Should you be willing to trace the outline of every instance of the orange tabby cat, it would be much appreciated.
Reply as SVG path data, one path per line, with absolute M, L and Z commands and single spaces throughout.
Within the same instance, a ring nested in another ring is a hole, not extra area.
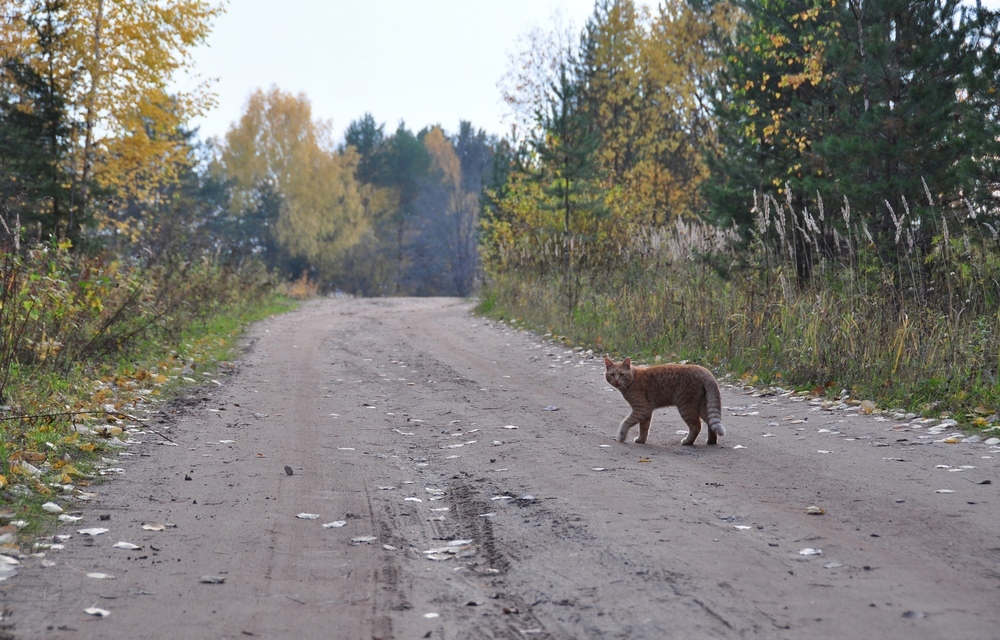
M 633 441 L 640 444 L 646 442 L 653 411 L 659 408 L 675 406 L 690 430 L 682 441 L 682 445 L 693 445 L 701 430 L 701 420 L 709 425 L 707 444 L 715 445 L 718 437 L 726 434 L 721 418 L 721 397 L 718 384 L 711 372 L 701 366 L 669 364 L 648 367 L 632 366 L 630 358 L 626 358 L 620 365 L 605 357 L 607 382 L 620 391 L 633 410 L 621 423 L 618 432 L 618 440 L 622 443 L 633 425 L 639 424 L 639 434 Z

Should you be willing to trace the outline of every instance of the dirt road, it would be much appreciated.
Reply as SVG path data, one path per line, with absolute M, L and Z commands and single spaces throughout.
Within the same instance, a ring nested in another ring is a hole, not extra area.
M 656 412 L 647 445 L 617 443 L 612 437 L 628 407 L 603 378 L 603 362 L 540 338 L 471 316 L 469 304 L 449 299 L 322 300 L 256 326 L 238 371 L 149 422 L 173 443 L 147 432 L 115 462 L 126 471 L 98 488 L 81 521 L 61 527 L 71 538 L 43 558 L 27 558 L 20 574 L 0 585 L 6 630 L 13 638 L 788 638 L 1000 639 L 1000 447 L 936 442 L 952 433 L 910 421 L 829 410 L 781 396 L 757 396 L 723 385 L 725 436 L 718 447 L 680 447 L 682 423 L 674 408 Z M 93 605 L 111 613 L 101 619 L 83 613 Z M 77 530 L 104 527 L 108 533 L 88 538 Z M 169 524 L 162 532 L 143 529 L 142 524 Z M 141 549 L 115 548 L 121 540 Z M 807 515 L 812 504 L 826 515 Z

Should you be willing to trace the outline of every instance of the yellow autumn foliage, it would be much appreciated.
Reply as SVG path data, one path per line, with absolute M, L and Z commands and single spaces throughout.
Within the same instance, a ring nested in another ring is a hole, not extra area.
M 312 120 L 310 103 L 304 95 L 296 96 L 274 88 L 267 92 L 258 90 L 251 95 L 241 119 L 227 132 L 220 160 L 224 174 L 232 181 L 231 212 L 238 216 L 253 208 L 262 188 L 268 188 L 281 195 L 281 206 L 274 230 L 276 241 L 293 256 L 304 258 L 325 273 L 333 269 L 339 254 L 357 243 L 368 229 L 369 218 L 366 214 L 366 198 L 369 202 L 374 195 L 364 190 L 355 177 L 359 158 L 352 146 L 340 153 L 334 149 L 329 123 Z
M 212 21 L 223 11 L 222 6 L 203 0 L 157 0 L 143 3 L 124 0 L 65 0 L 59 4 L 40 0 L 0 0 L 0 59 L 19 59 L 51 83 L 74 120 L 68 130 L 72 180 L 82 185 L 79 196 L 86 198 L 86 186 L 91 180 L 121 197 L 142 202 L 154 198 L 158 188 L 176 179 L 178 163 L 186 162 L 182 145 L 175 134 L 181 123 L 206 111 L 214 102 L 206 82 L 189 91 L 166 91 L 170 80 L 193 66 L 192 50 L 208 36 Z M 43 40 L 38 25 L 50 20 L 55 25 L 51 39 Z

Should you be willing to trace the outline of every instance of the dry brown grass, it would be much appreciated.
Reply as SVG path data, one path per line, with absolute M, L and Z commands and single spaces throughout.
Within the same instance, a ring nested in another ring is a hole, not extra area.
M 852 214 L 846 202 L 837 213 L 796 211 L 789 199 L 759 198 L 755 226 L 739 244 L 735 235 L 703 224 L 685 223 L 658 229 L 632 230 L 629 241 L 615 245 L 578 242 L 547 251 L 550 256 L 601 251 L 601 261 L 583 254 L 560 258 L 575 267 L 567 272 L 538 254 L 525 261 L 509 254 L 506 268 L 490 268 L 481 307 L 493 316 L 519 320 L 609 352 L 672 359 L 690 359 L 766 382 L 839 393 L 845 388 L 852 396 L 876 399 L 880 406 L 895 406 L 931 412 L 950 411 L 975 424 L 1000 412 L 1000 245 L 994 225 L 984 223 L 972 208 L 942 211 L 926 204 L 920 212 L 893 212 L 895 225 L 881 245 L 867 223 Z M 585 267 L 600 261 L 600 268 Z

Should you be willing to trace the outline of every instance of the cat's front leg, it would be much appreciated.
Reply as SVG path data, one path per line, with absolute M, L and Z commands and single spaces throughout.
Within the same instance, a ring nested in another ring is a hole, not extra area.
M 618 442 L 624 442 L 632 426 L 639 424 L 645 420 L 647 421 L 647 425 L 646 429 L 648 430 L 648 417 L 638 412 L 633 411 L 621 422 L 618 433 Z M 636 438 L 635 442 L 644 443 L 646 434 L 640 426 L 640 435 Z
M 647 417 L 639 422 L 639 432 L 638 436 L 634 439 L 634 443 L 640 444 L 644 444 L 646 442 L 651 421 L 651 417 Z
M 624 442 L 627 436 L 630 429 L 637 422 L 631 421 L 631 415 L 622 420 L 620 424 L 618 432 L 618 442 Z

